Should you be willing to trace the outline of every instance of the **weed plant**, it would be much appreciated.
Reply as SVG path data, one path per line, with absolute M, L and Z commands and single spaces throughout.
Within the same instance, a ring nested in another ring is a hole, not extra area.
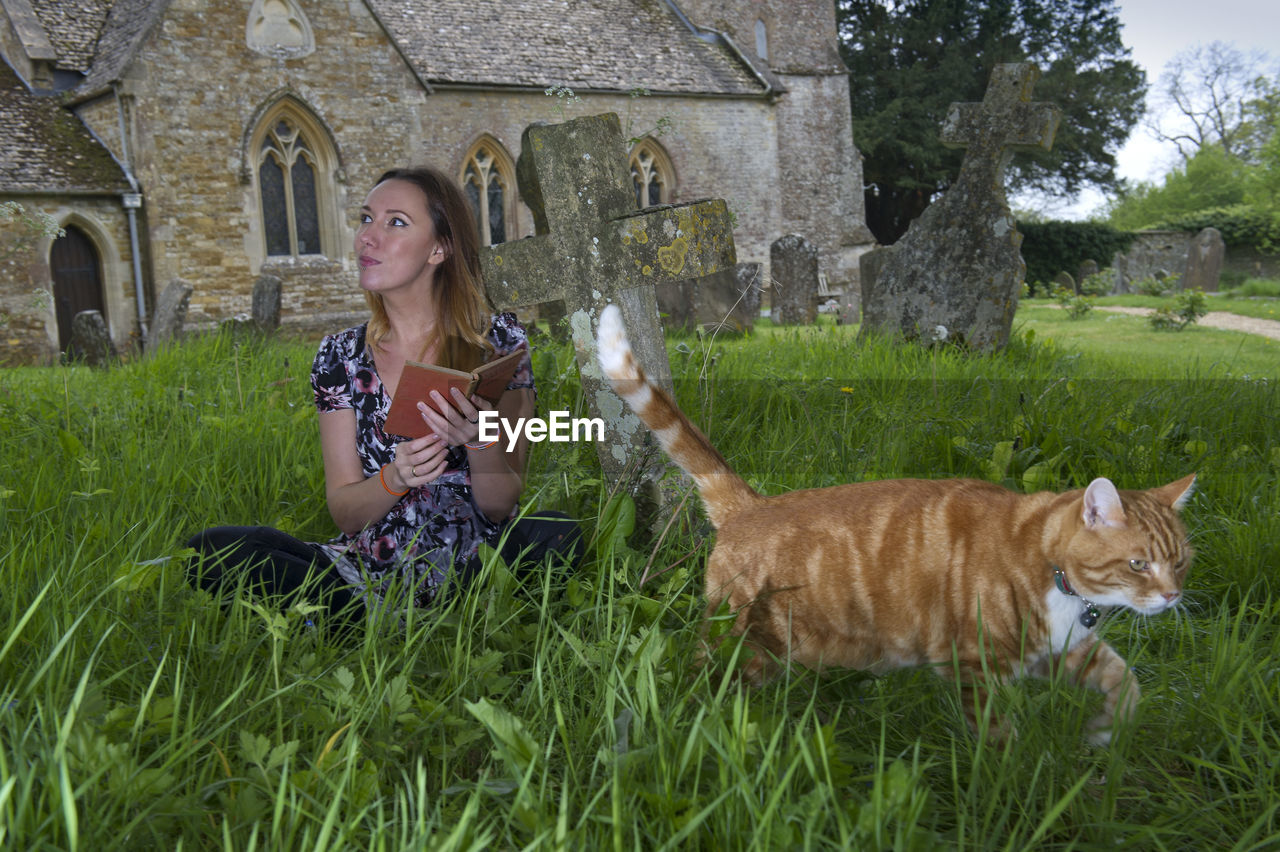
M 1001 690 L 995 700 L 1016 722 L 1020 736 L 998 749 L 967 733 L 953 685 L 931 673 L 792 672 L 756 691 L 733 680 L 734 647 L 717 665 L 699 667 L 701 567 L 711 543 L 693 497 L 660 534 L 632 527 L 625 484 L 602 480 L 591 445 L 537 444 L 530 467 L 529 503 L 576 513 L 592 544 L 577 573 L 516 578 L 494 557 L 467 593 L 346 638 L 329 635 L 306 606 L 243 596 L 227 609 L 185 583 L 183 542 L 197 529 L 220 523 L 265 523 L 313 540 L 332 537 L 307 376 L 314 345 L 209 337 L 105 373 L 74 366 L 0 372 L 0 589 L 0 848 L 473 849 L 902 849 L 1273 848 L 1280 840 L 1280 627 L 1280 434 L 1276 380 L 1189 373 L 1175 380 L 1141 368 L 1106 379 L 1110 364 L 1021 336 L 996 357 L 856 341 L 849 328 L 763 329 L 747 340 L 670 340 L 678 400 L 745 476 L 764 492 L 891 476 L 974 476 L 1022 490 L 1075 487 L 1106 474 L 1123 487 L 1149 487 L 1197 470 L 1200 487 L 1186 514 L 1198 553 L 1183 609 L 1155 619 L 1119 614 L 1103 631 L 1135 668 L 1145 694 L 1136 723 L 1105 750 L 1084 745 L 1084 726 L 1097 700 L 1066 683 L 1023 683 Z M 548 341 L 534 354 L 541 409 L 584 412 L 571 350 Z

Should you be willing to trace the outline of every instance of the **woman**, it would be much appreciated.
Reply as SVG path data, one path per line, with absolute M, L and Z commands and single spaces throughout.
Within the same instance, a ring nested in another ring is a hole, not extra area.
M 540 561 L 549 553 L 573 564 L 581 542 L 576 524 L 562 515 L 512 521 L 522 487 L 528 444 L 522 436 L 512 447 L 478 441 L 480 412 L 496 407 L 454 389 L 449 401 L 431 391 L 440 412 L 420 401 L 418 407 L 430 431 L 422 438 L 400 441 L 383 432 L 387 411 L 406 360 L 424 361 L 463 370 L 522 347 L 526 354 L 496 408 L 503 419 L 532 416 L 535 398 L 526 334 L 511 313 L 490 317 L 482 287 L 475 224 L 465 198 L 454 183 L 434 169 L 392 169 L 380 177 L 362 207 L 355 243 L 360 283 L 372 313 L 367 323 L 324 338 L 312 370 L 324 464 L 328 507 L 342 534 L 328 544 L 309 544 L 270 528 L 220 527 L 202 532 L 189 543 L 202 556 L 191 564 L 199 583 L 212 591 L 243 574 L 267 593 L 291 593 L 314 576 L 334 613 L 362 601 L 367 607 L 404 596 L 419 606 L 431 601 L 451 573 L 463 584 L 480 568 L 476 549 L 483 540 L 500 545 L 507 562 Z

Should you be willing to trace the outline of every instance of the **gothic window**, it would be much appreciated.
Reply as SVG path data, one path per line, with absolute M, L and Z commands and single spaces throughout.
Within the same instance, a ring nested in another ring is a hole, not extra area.
M 669 158 L 656 141 L 649 139 L 642 139 L 633 150 L 630 157 L 631 173 L 636 194 L 637 206 L 641 208 L 662 204 L 670 203 L 673 196 L 674 176 Z
M 321 236 L 317 174 L 319 167 L 316 155 L 297 123 L 285 114 L 276 117 L 263 137 L 257 152 L 257 170 L 266 256 L 297 256 L 323 253 Z
M 756 54 L 763 59 L 768 59 L 768 38 L 766 26 L 763 20 L 758 19 L 755 24 Z
M 509 157 L 497 141 L 487 137 L 474 145 L 465 161 L 460 182 L 471 204 L 482 245 L 497 245 L 514 236 L 512 216 L 514 208 L 513 176 L 514 168 Z

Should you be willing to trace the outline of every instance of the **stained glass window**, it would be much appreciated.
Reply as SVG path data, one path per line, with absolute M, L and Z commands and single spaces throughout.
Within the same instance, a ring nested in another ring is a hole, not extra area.
M 486 245 L 495 245 L 507 241 L 506 221 L 507 181 L 498 165 L 494 152 L 485 144 L 480 144 L 468 160 L 463 173 L 463 187 L 471 203 L 482 242 Z
M 669 203 L 671 199 L 671 171 L 669 161 L 664 153 L 650 140 L 642 140 L 633 151 L 630 158 L 631 173 L 636 196 L 637 207 L 641 208 Z
M 266 249 L 269 256 L 293 256 L 322 253 L 314 157 L 297 126 L 286 116 L 276 121 L 264 139 L 260 149 L 258 171 Z

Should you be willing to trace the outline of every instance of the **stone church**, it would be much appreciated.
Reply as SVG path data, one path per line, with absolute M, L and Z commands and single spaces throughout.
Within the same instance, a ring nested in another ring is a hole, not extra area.
M 337 327 L 365 310 L 353 263 L 354 212 L 382 169 L 425 162 L 455 174 L 470 196 L 485 244 L 527 237 L 535 227 L 515 185 L 515 165 L 524 126 L 605 112 L 617 112 L 627 137 L 638 206 L 708 197 L 725 198 L 734 214 L 739 259 L 767 264 L 772 241 L 799 232 L 820 248 L 821 268 L 833 289 L 856 282 L 857 256 L 872 243 L 863 218 L 860 158 L 851 137 L 847 71 L 839 58 L 831 0 L 100 0 L 0 0 L 0 199 L 52 217 L 65 235 L 49 236 L 0 217 L 0 363 L 49 363 L 68 342 L 70 320 L 78 310 L 99 309 L 119 346 L 141 339 L 160 291 L 177 279 L 193 287 L 187 324 L 201 327 L 249 311 L 253 281 L 267 273 L 283 280 L 283 323 L 313 329 Z

